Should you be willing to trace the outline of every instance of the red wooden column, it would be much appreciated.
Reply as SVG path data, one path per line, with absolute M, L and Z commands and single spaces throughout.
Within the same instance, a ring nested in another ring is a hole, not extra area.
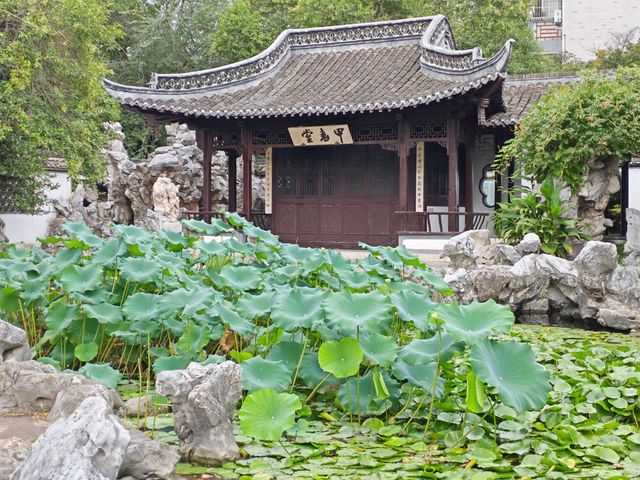
M 448 212 L 457 212 L 457 182 L 458 160 L 459 126 L 459 120 L 454 118 L 447 118 L 447 139 L 448 161 Z M 457 232 L 459 228 L 457 215 L 450 214 L 448 220 L 448 230 L 451 232 Z
M 237 208 L 237 159 L 239 155 L 235 149 L 226 151 L 228 158 L 228 210 L 231 212 L 236 212 Z
M 406 130 L 406 122 L 401 115 L 398 115 L 399 139 L 398 149 L 399 163 L 399 210 L 402 212 L 408 212 L 408 198 L 407 194 L 408 190 L 408 170 L 407 161 L 409 153 L 408 142 L 408 133 Z
M 473 176 L 473 168 L 475 153 L 475 147 L 476 135 L 475 128 L 469 123 L 465 123 L 465 151 L 465 176 L 464 180 L 465 188 L 465 211 L 468 215 L 465 216 L 465 230 L 471 229 L 473 224 L 473 216 L 469 215 L 473 212 L 474 187 Z
M 253 148 L 251 134 L 250 130 L 242 122 L 240 126 L 242 146 L 243 170 L 243 214 L 246 219 L 251 221 L 252 195 L 252 164 Z
M 199 149 L 203 151 L 203 176 L 202 199 L 202 204 L 203 220 L 207 222 L 211 220 L 212 201 L 211 190 L 211 167 L 213 151 L 213 133 L 210 129 L 196 130 L 196 142 Z

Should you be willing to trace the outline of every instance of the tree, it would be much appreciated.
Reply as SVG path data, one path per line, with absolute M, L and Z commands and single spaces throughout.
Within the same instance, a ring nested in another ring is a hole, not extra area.
M 525 176 L 540 184 L 550 178 L 570 188 L 577 205 L 577 213 L 583 221 L 582 226 L 585 233 L 597 237 L 601 235 L 606 224 L 604 213 L 610 194 L 614 193 L 616 182 L 612 184 L 611 176 L 615 177 L 619 164 L 628 161 L 640 152 L 640 67 L 619 69 L 613 78 L 595 71 L 586 71 L 578 83 L 557 87 L 535 104 L 524 117 L 513 138 L 506 143 L 499 154 L 496 163 L 498 169 L 504 171 L 512 160 L 516 161 Z M 591 175 L 590 183 L 600 188 L 582 189 L 586 175 Z
M 598 69 L 609 69 L 624 66 L 640 65 L 640 41 L 638 37 L 640 34 L 640 27 L 618 34 L 612 34 L 612 40 L 607 47 L 596 52 L 596 58 L 590 62 L 590 65 Z
M 115 47 L 120 31 L 118 27 L 109 23 L 109 3 L 102 0 L 0 0 L 0 190 L 4 201 L 22 210 L 35 210 L 43 201 L 38 192 L 47 182 L 42 160 L 54 153 L 67 159 L 70 173 L 74 177 L 99 178 L 105 169 L 99 151 L 107 139 L 102 124 L 117 117 L 118 112 L 117 103 L 107 96 L 101 85 L 101 79 L 108 74 L 104 53 Z

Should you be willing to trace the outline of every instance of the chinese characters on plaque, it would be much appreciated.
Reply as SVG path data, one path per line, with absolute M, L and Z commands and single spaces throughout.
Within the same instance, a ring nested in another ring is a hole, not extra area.
M 291 127 L 287 129 L 295 146 L 314 146 L 344 144 L 352 144 L 353 140 L 349 130 L 348 125 L 343 125 L 308 126 L 304 127 Z

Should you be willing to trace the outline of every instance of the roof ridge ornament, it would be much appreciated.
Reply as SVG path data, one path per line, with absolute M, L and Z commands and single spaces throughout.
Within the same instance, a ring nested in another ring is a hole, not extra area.
M 432 20 L 421 39 L 422 52 L 420 62 L 423 72 L 431 77 L 448 80 L 472 80 L 495 74 L 505 74 L 515 40 L 509 39 L 498 53 L 489 59 L 485 59 L 479 47 L 465 50 L 457 50 L 452 30 L 449 22 L 444 15 L 436 15 Z

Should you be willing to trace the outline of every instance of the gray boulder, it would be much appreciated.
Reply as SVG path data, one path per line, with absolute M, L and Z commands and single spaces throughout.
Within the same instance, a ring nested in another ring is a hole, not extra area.
M 0 479 L 4 480 L 9 479 L 11 475 L 17 468 L 28 456 L 31 450 L 31 443 L 23 439 L 16 437 L 9 438 L 0 438 Z
M 519 243 L 515 247 L 518 253 L 522 256 L 529 254 L 539 253 L 540 249 L 541 242 L 539 236 L 534 233 L 527 233 Z
M 228 361 L 220 364 L 203 366 L 197 363 L 191 363 L 186 370 L 168 371 L 159 373 L 156 380 L 156 389 L 159 394 L 169 397 L 173 402 L 174 428 L 180 441 L 180 452 L 183 457 L 195 462 L 209 464 L 219 464 L 239 458 L 240 452 L 235 440 L 231 421 L 242 392 L 242 371 L 240 366 L 233 362 Z
M 77 409 L 68 417 L 57 421 L 36 441 L 29 456 L 12 475 L 11 480 L 116 480 L 130 440 L 130 434 L 122 427 L 117 419 L 112 413 L 108 402 L 96 396 L 85 399 Z
M 617 250 L 615 244 L 596 241 L 589 241 L 572 263 L 577 273 L 582 287 L 587 291 L 599 297 L 604 297 L 607 285 L 612 274 L 617 266 Z
M 174 448 L 167 444 L 152 440 L 139 430 L 129 430 L 130 441 L 125 454 L 124 460 L 119 471 L 118 477 L 130 476 L 136 479 L 170 479 L 179 460 L 180 456 Z
M 489 230 L 470 230 L 464 232 L 449 239 L 444 246 L 441 257 L 449 257 L 450 261 L 450 267 L 454 269 L 459 268 L 467 268 L 473 266 L 478 255 L 477 251 L 490 244 L 490 234 Z
M 89 383 L 74 384 L 60 391 L 55 398 L 54 403 L 47 417 L 49 421 L 55 421 L 61 418 L 65 418 L 72 414 L 87 397 L 98 396 L 106 401 L 112 413 L 123 407 L 123 403 L 118 393 L 114 390 L 106 388 L 104 385 L 89 381 Z
M 31 359 L 31 349 L 30 349 L 25 331 L 7 322 L 0 320 L 0 363 L 11 360 L 19 362 L 29 360 Z
M 146 395 L 141 397 L 134 397 L 125 401 L 119 413 L 124 417 L 143 417 L 165 413 L 169 410 L 166 406 L 158 406 L 154 404 L 152 395 Z

